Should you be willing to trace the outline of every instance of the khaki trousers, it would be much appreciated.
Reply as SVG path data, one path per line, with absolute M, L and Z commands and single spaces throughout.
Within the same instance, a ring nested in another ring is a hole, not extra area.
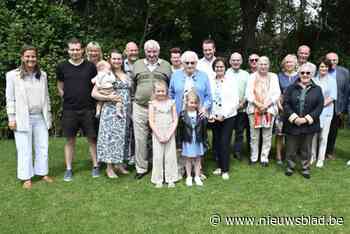
M 134 128 L 135 148 L 135 162 L 136 172 L 139 173 L 146 173 L 148 170 L 148 152 L 147 147 L 148 137 L 150 133 L 150 131 L 148 119 L 148 108 L 141 106 L 134 102 L 133 107 L 133 124 Z

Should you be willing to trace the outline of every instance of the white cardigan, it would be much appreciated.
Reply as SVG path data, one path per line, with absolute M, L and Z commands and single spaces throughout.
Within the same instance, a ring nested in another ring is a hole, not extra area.
M 225 76 L 222 83 L 220 92 L 222 100 L 222 106 L 221 110 L 222 110 L 221 114 L 223 115 L 224 119 L 226 119 L 234 116 L 237 115 L 237 110 L 239 106 L 239 100 L 238 87 L 236 81 L 236 80 L 231 77 L 227 76 Z M 216 87 L 216 79 L 210 79 L 210 83 L 212 95 L 213 98 L 215 96 L 214 95 Z M 214 115 L 219 113 L 215 113 L 215 111 L 214 106 L 211 115 Z
M 267 109 L 267 112 L 273 114 L 271 115 L 276 115 L 278 114 L 278 110 L 277 103 L 281 94 L 278 78 L 276 74 L 274 73 L 270 73 L 269 71 L 268 75 L 270 79 L 270 85 L 268 93 L 268 100 L 271 101 L 272 105 Z M 245 95 L 247 102 L 248 100 L 247 111 L 246 109 L 247 114 L 253 114 L 255 110 L 255 104 L 254 106 L 255 97 L 253 92 L 254 90 L 254 84 L 255 80 L 257 77 L 257 73 L 252 73 L 248 81 L 246 89 L 246 93 Z
M 16 131 L 30 131 L 29 116 L 29 109 L 26 92 L 24 84 L 24 80 L 20 78 L 20 72 L 18 68 L 6 73 L 6 103 L 7 113 L 9 121 L 16 121 Z M 50 129 L 52 121 L 51 116 L 50 102 L 48 90 L 47 77 L 46 73 L 43 71 L 41 71 L 40 84 L 41 82 L 41 90 L 43 107 L 42 112 L 44 118 L 48 129 Z

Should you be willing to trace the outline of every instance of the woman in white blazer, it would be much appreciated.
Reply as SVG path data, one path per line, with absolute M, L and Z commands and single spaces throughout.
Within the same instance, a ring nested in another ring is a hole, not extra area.
M 23 46 L 21 53 L 21 63 L 20 67 L 10 71 L 6 74 L 6 103 L 8 119 L 8 125 L 10 129 L 14 131 L 15 140 L 17 152 L 17 178 L 23 181 L 23 188 L 28 189 L 32 188 L 32 183 L 31 178 L 35 175 L 41 176 L 43 180 L 50 183 L 52 180 L 48 175 L 48 130 L 51 126 L 51 122 L 50 103 L 48 91 L 47 77 L 46 73 L 39 68 L 38 62 L 37 49 L 31 46 Z M 33 166 L 32 152 L 32 148 L 34 148 L 35 157 Z

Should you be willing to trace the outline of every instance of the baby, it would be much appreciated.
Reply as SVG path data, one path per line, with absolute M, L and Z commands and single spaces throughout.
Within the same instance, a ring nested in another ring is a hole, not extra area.
M 97 86 L 98 92 L 103 95 L 109 95 L 113 93 L 115 93 L 113 87 L 113 82 L 114 84 L 116 78 L 115 77 L 112 72 L 110 63 L 106 61 L 103 60 L 99 62 L 96 65 L 98 73 L 91 81 L 93 83 Z M 117 109 L 116 110 L 117 114 L 116 112 L 117 117 L 121 118 L 125 117 L 123 115 L 123 106 L 122 102 L 117 102 L 116 105 Z M 96 107 L 96 118 L 99 118 L 103 104 L 103 102 L 102 101 L 98 101 Z

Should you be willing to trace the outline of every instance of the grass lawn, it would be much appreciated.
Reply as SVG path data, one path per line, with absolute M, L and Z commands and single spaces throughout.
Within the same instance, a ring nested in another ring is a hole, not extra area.
M 337 144 L 337 161 L 327 161 L 323 169 L 312 168 L 312 178 L 307 180 L 297 173 L 290 178 L 285 176 L 282 168 L 277 166 L 274 161 L 268 168 L 263 168 L 259 165 L 249 166 L 247 160 L 240 162 L 236 160 L 231 161 L 231 177 L 229 181 L 223 181 L 220 177 L 210 176 L 204 183 L 203 187 L 186 187 L 183 181 L 177 183 L 176 188 L 170 189 L 166 188 L 156 189 L 150 182 L 150 175 L 137 182 L 132 176 L 122 176 L 115 180 L 108 179 L 103 171 L 101 178 L 92 179 L 90 175 L 90 163 L 87 144 L 83 138 L 78 141 L 74 166 L 74 180 L 68 183 L 63 181 L 64 166 L 63 153 L 64 138 L 50 138 L 50 174 L 56 179 L 52 185 L 36 180 L 31 191 L 22 190 L 20 182 L 16 178 L 16 158 L 14 141 L 0 141 L 1 162 L 0 167 L 0 198 L 1 202 L 0 217 L 0 233 L 158 233 L 350 233 L 350 169 L 345 165 L 350 156 L 350 130 L 340 132 Z M 302 216 L 302 215 L 343 217 L 344 221 L 343 225 L 241 225 L 225 225 L 223 216 L 253 216 L 257 217 L 272 216 Z M 222 222 L 214 227 L 208 222 L 212 214 L 222 215 Z M 213 161 L 207 159 L 206 172 L 210 175 L 215 166 Z

